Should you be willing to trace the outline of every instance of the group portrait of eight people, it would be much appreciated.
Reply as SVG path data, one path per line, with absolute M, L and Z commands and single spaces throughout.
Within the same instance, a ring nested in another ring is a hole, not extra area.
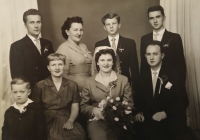
M 93 57 L 85 44 L 80 41 L 83 35 L 83 21 L 81 17 L 68 17 L 64 22 L 61 28 L 62 36 L 66 39 L 58 48 L 55 54 L 50 41 L 39 37 L 41 31 L 42 17 L 39 11 L 35 9 L 30 9 L 25 12 L 23 16 L 24 25 L 27 30 L 27 35 L 23 38 L 13 43 L 10 49 L 10 67 L 12 80 L 11 83 L 11 88 L 15 103 L 6 110 L 4 124 L 2 128 L 2 140 L 15 139 L 34 139 L 41 140 L 45 139 L 54 140 L 85 140 L 87 137 L 92 140 L 104 140 L 108 139 L 106 130 L 107 124 L 103 121 L 104 117 L 98 105 L 101 101 L 107 97 L 112 89 L 110 83 L 116 80 L 116 86 L 112 95 L 112 98 L 120 97 L 120 99 L 127 102 L 129 107 L 135 110 L 135 114 L 136 138 L 140 140 L 153 140 L 160 139 L 165 140 L 182 139 L 187 137 L 188 130 L 186 120 L 186 109 L 189 104 L 185 87 L 186 73 L 186 68 L 181 37 L 178 34 L 167 31 L 164 27 L 165 16 L 164 9 L 159 5 L 149 7 L 147 14 L 149 22 L 153 29 L 152 32 L 141 37 L 141 66 L 139 74 L 138 60 L 135 40 L 123 37 L 118 31 L 121 26 L 120 17 L 114 13 L 107 13 L 101 20 L 108 37 L 95 43 L 95 49 Z M 94 117 L 98 119 L 95 121 L 87 121 Z M 76 120 L 78 116 L 85 118 Z

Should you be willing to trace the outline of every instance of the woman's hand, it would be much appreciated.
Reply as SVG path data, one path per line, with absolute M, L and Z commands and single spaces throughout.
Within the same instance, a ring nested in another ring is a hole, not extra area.
M 94 108 L 93 113 L 96 118 L 97 116 L 98 121 L 100 119 L 104 119 L 104 118 L 102 114 L 102 113 L 99 108 Z
M 74 122 L 69 120 L 63 125 L 63 129 L 68 130 L 73 129 L 73 124 Z

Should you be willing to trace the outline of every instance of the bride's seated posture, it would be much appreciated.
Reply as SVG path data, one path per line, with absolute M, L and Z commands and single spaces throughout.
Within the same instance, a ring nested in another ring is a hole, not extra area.
M 83 128 L 77 123 L 75 121 L 79 111 L 79 103 L 81 100 L 77 83 L 67 79 L 62 76 L 64 68 L 66 56 L 58 53 L 54 53 L 52 54 L 51 54 L 47 57 L 48 63 L 47 67 L 51 74 L 51 76 L 37 83 L 35 87 L 31 96 L 32 98 L 35 102 L 39 102 L 43 106 L 44 112 L 46 119 L 47 132 L 48 136 L 48 140 L 85 140 L 85 134 Z
M 93 76 L 89 78 L 85 81 L 85 84 L 82 91 L 81 112 L 89 119 L 95 118 L 97 119 L 92 121 L 88 121 L 87 126 L 89 138 L 92 140 L 108 140 L 107 136 L 106 129 L 107 126 L 104 120 L 103 121 L 104 117 L 100 109 L 97 107 L 100 102 L 108 96 L 115 99 L 116 97 L 120 97 L 120 99 L 125 101 L 128 102 L 129 106 L 132 107 L 133 105 L 133 97 L 130 85 L 128 81 L 127 77 L 123 76 L 118 73 L 119 69 L 119 62 L 116 56 L 116 52 L 110 47 L 102 46 L 104 47 L 99 47 L 95 49 L 95 53 L 93 57 L 92 68 L 92 70 Z M 113 82 L 115 86 L 113 88 Z

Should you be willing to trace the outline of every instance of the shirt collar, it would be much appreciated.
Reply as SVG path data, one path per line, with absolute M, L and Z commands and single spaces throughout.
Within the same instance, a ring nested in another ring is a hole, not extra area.
M 20 111 L 20 113 L 25 112 L 24 106 L 25 108 L 28 104 L 34 102 L 32 100 L 28 98 L 28 99 L 22 106 L 24 107 L 20 108 L 19 107 L 16 103 L 16 102 L 12 105 L 10 106 L 12 106 L 16 109 Z
M 163 36 L 164 32 L 165 32 L 165 28 L 162 29 L 158 32 L 153 31 L 153 36 L 155 36 L 155 34 L 159 34 L 159 36 Z
M 119 34 L 118 34 L 114 37 L 113 37 L 109 35 L 108 36 L 109 41 L 112 42 L 112 39 L 115 38 L 116 44 L 118 42 L 119 38 Z
M 99 73 L 98 72 L 95 78 L 95 80 L 101 83 L 106 86 L 108 86 L 104 84 L 106 83 L 104 83 L 102 75 Z M 117 80 L 117 76 L 115 72 L 113 71 L 112 71 L 109 77 L 111 83 L 111 81 L 113 81 Z
M 161 67 L 157 70 L 155 71 L 153 71 L 151 68 L 151 73 L 153 76 L 154 72 L 158 72 L 157 73 L 156 76 L 157 74 L 157 77 L 160 71 Z
M 27 35 L 35 44 L 35 39 L 41 40 L 40 39 L 39 35 L 38 38 L 34 38 L 34 37 L 28 34 Z

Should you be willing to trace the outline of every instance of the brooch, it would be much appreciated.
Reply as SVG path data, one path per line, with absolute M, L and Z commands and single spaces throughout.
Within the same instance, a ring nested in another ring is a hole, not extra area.
M 169 47 L 169 44 L 164 44 L 163 47 Z
M 119 48 L 119 52 L 122 52 L 124 49 L 123 48 Z
M 49 46 L 45 47 L 44 52 L 44 53 L 48 52 L 48 47 Z

